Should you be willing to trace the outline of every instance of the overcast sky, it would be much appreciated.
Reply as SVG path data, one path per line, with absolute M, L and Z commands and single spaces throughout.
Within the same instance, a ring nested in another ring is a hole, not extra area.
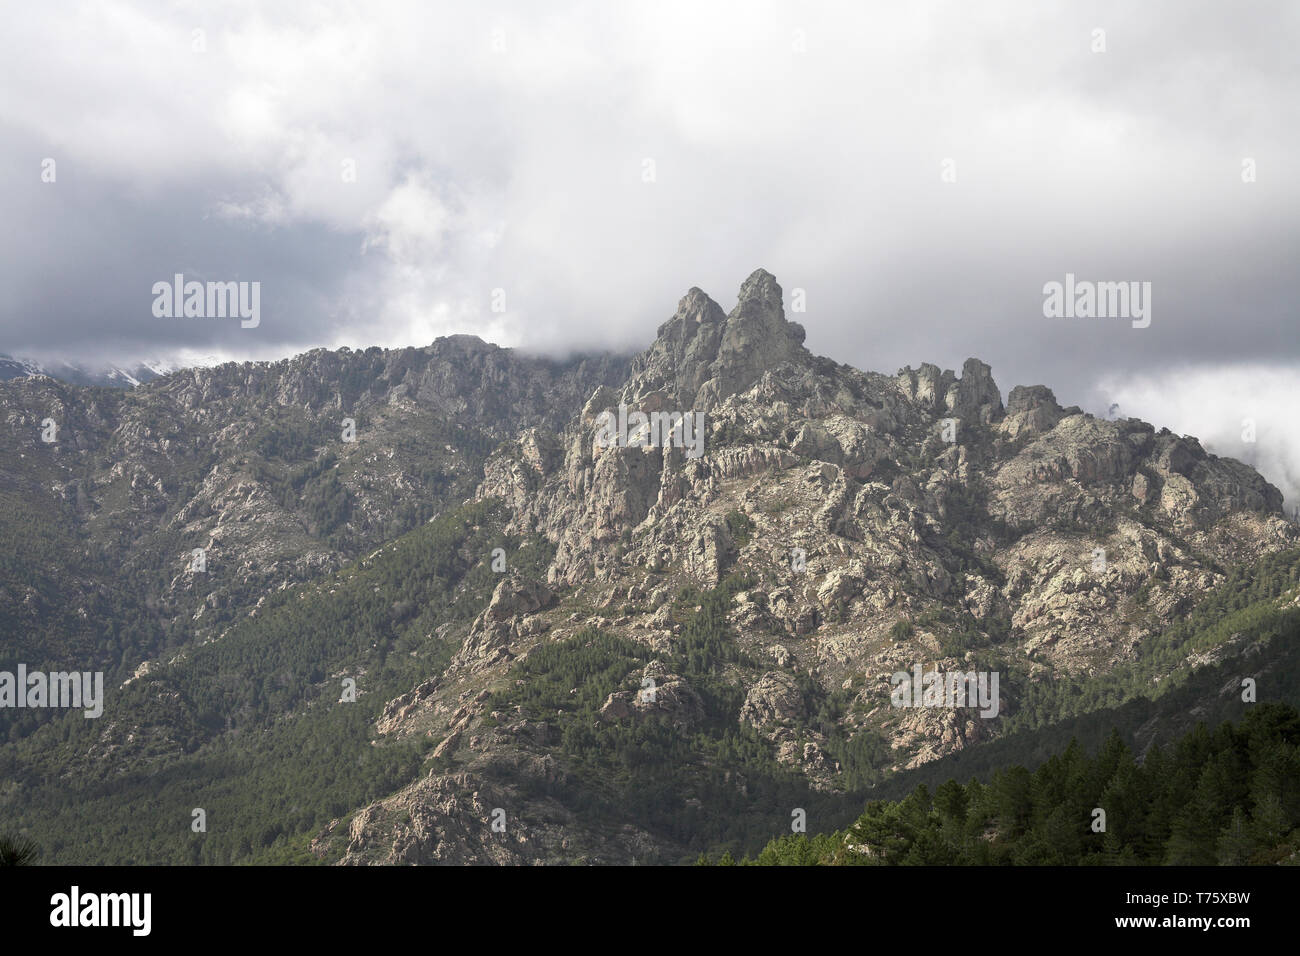
M 700 286 L 728 309 L 743 278 L 760 265 L 804 296 L 810 349 L 879 372 L 928 361 L 956 369 L 969 354 L 988 361 L 1004 394 L 1015 384 L 1049 384 L 1063 403 L 1133 415 L 1203 438 L 1214 451 L 1256 462 L 1294 500 L 1300 469 L 1300 425 L 1296 425 L 1300 67 L 1300 5 L 1292 2 L 737 4 L 656 0 L 644 3 L 35 3 L 9 9 L 0 39 L 0 163 L 5 228 L 0 234 L 0 352 L 47 359 L 277 358 L 317 346 L 420 345 L 455 331 L 544 352 L 644 348 L 690 286 Z M 237 320 L 155 318 L 151 286 L 180 272 L 188 279 L 261 282 L 261 324 L 245 330 Z M 1083 280 L 1152 282 L 1151 326 L 1137 329 L 1125 318 L 1046 319 L 1042 286 L 1070 272 Z M 1256 418 L 1257 442 L 1240 441 L 1244 417 Z

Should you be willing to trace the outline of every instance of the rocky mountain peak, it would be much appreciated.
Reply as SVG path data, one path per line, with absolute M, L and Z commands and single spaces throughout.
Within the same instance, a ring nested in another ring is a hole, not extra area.
M 742 284 L 738 294 L 738 305 L 745 303 L 755 303 L 764 304 L 778 311 L 782 309 L 783 290 L 772 274 L 759 267 Z
M 710 367 L 716 356 L 726 316 L 721 307 L 699 288 L 693 286 L 680 301 L 674 315 L 659 327 L 655 342 L 635 360 L 627 399 L 636 400 L 653 391 L 664 390 L 672 396 L 679 407 L 690 408 L 701 385 L 708 379 Z
M 436 337 L 432 345 L 432 349 L 450 352 L 477 353 L 502 351 L 499 345 L 487 342 L 477 335 L 462 333 L 456 333 L 449 335 Z
M 674 316 L 660 326 L 655 343 L 637 359 L 625 397 L 632 402 L 660 389 L 671 395 L 680 408 L 708 411 L 729 396 L 748 389 L 768 370 L 790 361 L 801 362 L 811 357 L 802 344 L 806 335 L 803 326 L 785 319 L 782 288 L 768 271 L 759 268 L 742 283 L 735 308 L 728 314 L 700 289 L 693 286 L 680 301 Z
M 964 362 L 961 376 L 949 389 L 945 399 L 949 412 L 963 419 L 977 421 L 988 424 L 1002 417 L 1003 407 L 1000 392 L 992 376 L 991 366 L 972 356 Z

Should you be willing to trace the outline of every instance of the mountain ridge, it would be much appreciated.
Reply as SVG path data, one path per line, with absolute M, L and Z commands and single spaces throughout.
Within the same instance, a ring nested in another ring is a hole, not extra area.
M 296 600 L 311 609 L 368 569 L 388 567 L 365 613 L 341 631 L 328 676 L 381 674 L 395 648 L 422 669 L 414 683 L 392 671 L 370 722 L 349 721 L 358 748 L 428 743 L 417 777 L 321 826 L 293 823 L 296 841 L 310 830 L 317 857 L 348 862 L 563 861 L 570 841 L 582 858 L 687 857 L 728 828 L 763 827 L 789 813 L 788 798 L 846 808 L 873 782 L 998 739 L 1000 722 L 953 709 L 891 707 L 889 674 L 919 666 L 1004 673 L 1001 717 L 1015 716 L 1043 680 L 1099 678 L 1127 665 L 1234 567 L 1295 546 L 1300 534 L 1281 514 L 1281 493 L 1249 467 L 1134 419 L 1111 422 L 1062 406 L 1047 386 L 1015 386 L 1004 400 L 988 365 L 971 357 L 958 374 L 927 363 L 886 376 L 810 354 L 772 274 L 757 269 L 729 313 L 693 287 L 641 354 L 543 359 L 457 335 L 418 349 L 314 350 L 286 360 L 183 370 L 129 392 L 81 389 L 40 378 L 0 383 L 10 454 L 0 465 L 4 531 L 17 545 L 0 572 L 4 659 L 92 661 L 111 673 L 109 701 L 138 701 L 81 746 L 121 771 L 155 740 L 162 767 L 235 745 L 239 732 L 291 714 L 313 723 L 333 708 L 338 689 L 310 667 L 249 713 L 214 720 L 197 699 L 225 699 L 196 649 L 257 640 L 292 660 Z M 434 560 L 423 530 L 464 513 L 473 531 L 436 541 L 500 539 L 503 553 L 459 553 L 438 591 L 463 595 L 444 618 L 392 560 Z M 602 444 L 598 420 L 621 405 L 643 413 L 704 412 L 704 456 L 671 444 Z M 488 816 L 501 802 L 537 822 L 535 853 L 524 830 L 497 846 Z M 633 754 L 674 751 L 670 781 L 644 778 Z M 10 748 L 55 731 L 30 715 L 9 725 Z M 589 827 L 577 809 L 603 796 L 607 774 L 618 792 Z M 262 685 L 255 658 L 239 658 L 242 680 Z M 731 807 L 732 823 L 689 802 Z M 187 571 L 194 548 L 205 551 L 206 571 Z M 41 441 L 42 421 L 58 422 L 58 441 Z M 1171 657 L 1156 679 L 1191 664 Z M 745 810 L 751 786 L 770 796 Z M 155 717 L 140 701 L 166 701 Z

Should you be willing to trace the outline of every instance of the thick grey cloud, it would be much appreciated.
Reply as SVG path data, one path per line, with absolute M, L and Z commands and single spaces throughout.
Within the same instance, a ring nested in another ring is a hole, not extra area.
M 1169 426 L 1216 435 L 1245 400 L 1229 388 L 1212 408 L 1204 388 L 1226 369 L 1275 390 L 1262 404 L 1288 402 L 1300 359 L 1295 326 L 1298 227 L 1296 5 L 1289 3 L 1167 3 L 820 4 L 746 3 L 393 4 L 33 5 L 13 13 L 0 41 L 0 156 L 8 227 L 0 241 L 0 351 L 81 359 L 206 355 L 267 358 L 321 345 L 416 345 L 455 331 L 548 352 L 642 348 L 688 286 L 699 285 L 728 307 L 741 280 L 759 265 L 806 294 L 808 346 L 843 362 L 885 371 L 926 360 L 957 368 L 968 354 L 989 361 L 1001 386 L 1045 382 L 1066 402 L 1102 411 L 1111 403 Z M 195 278 L 261 281 L 262 325 L 153 318 L 150 285 L 179 271 Z M 1140 330 L 1121 319 L 1045 319 L 1042 286 L 1070 272 L 1084 279 L 1153 282 L 1152 325 Z M 1279 426 L 1266 473 L 1286 485 L 1299 457 Z M 57 182 L 40 181 L 42 158 L 57 160 Z M 1258 178 L 1242 182 L 1247 159 Z

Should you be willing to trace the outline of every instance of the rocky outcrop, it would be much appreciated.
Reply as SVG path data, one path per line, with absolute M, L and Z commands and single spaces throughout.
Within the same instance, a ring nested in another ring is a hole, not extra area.
M 897 382 L 900 389 L 909 400 L 928 413 L 933 414 L 938 413 L 946 407 L 947 397 L 956 380 L 954 373 L 950 370 L 941 372 L 938 366 L 924 362 L 916 372 L 909 366 L 897 372 Z
M 968 358 L 964 363 L 960 378 L 951 370 L 942 371 L 933 364 L 923 363 L 917 371 L 908 366 L 902 369 L 895 375 L 895 385 L 907 399 L 928 416 L 952 417 L 969 424 L 990 424 L 999 420 L 1004 412 L 1000 393 L 993 379 L 990 366 L 976 358 Z
M 796 720 L 806 714 L 806 707 L 802 695 L 790 674 L 778 671 L 771 671 L 764 674 L 749 691 L 741 708 L 739 718 L 741 722 L 760 729 L 769 724 Z
M 565 774 L 553 758 L 514 756 L 472 773 L 430 774 L 389 798 L 360 809 L 345 827 L 339 819 L 330 823 L 313 843 L 312 850 L 322 856 L 336 839 L 345 845 L 341 865 L 525 865 L 620 862 L 638 857 L 653 860 L 676 849 L 632 827 L 615 834 L 583 834 L 580 816 L 553 799 L 538 798 L 500 780 L 526 778 L 563 782 Z
M 448 673 L 475 672 L 513 657 L 510 649 L 513 640 L 518 637 L 525 617 L 545 608 L 554 602 L 554 593 L 544 584 L 508 576 L 498 584 L 487 607 L 473 622 L 460 650 L 453 659 L 448 669 Z
M 998 427 L 1012 439 L 1049 432 L 1062 418 L 1081 413 L 1077 407 L 1066 410 L 1059 406 L 1051 389 L 1041 385 L 1014 387 L 1009 394 L 1005 417 Z
M 642 718 L 652 714 L 666 715 L 675 725 L 685 728 L 699 722 L 704 712 L 703 704 L 697 692 L 679 675 L 672 673 L 660 661 L 653 661 L 641 671 L 638 690 L 612 692 L 598 713 L 601 721 L 616 721 L 628 718 Z
M 1003 408 L 1000 393 L 992 377 L 990 366 L 976 358 L 968 358 L 964 363 L 961 377 L 949 387 L 945 397 L 945 404 L 949 414 L 963 421 L 987 424 L 994 422 L 1002 416 Z

